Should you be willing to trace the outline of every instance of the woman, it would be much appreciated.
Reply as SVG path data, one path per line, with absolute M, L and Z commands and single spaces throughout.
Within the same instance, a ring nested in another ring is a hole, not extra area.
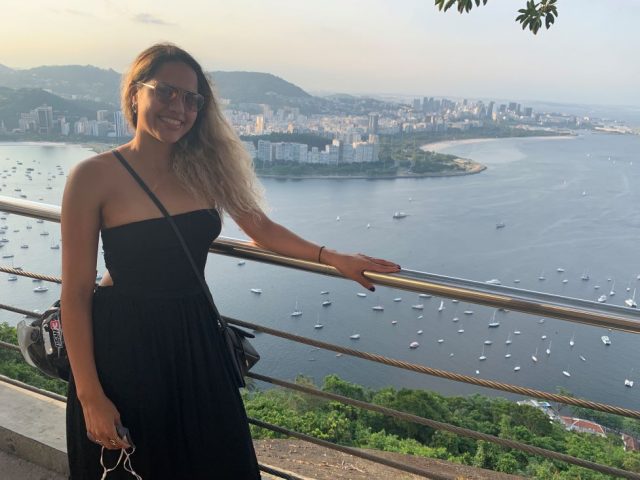
M 169 223 L 111 151 L 80 162 L 69 175 L 62 204 L 63 268 L 62 309 L 64 313 L 64 334 L 72 369 L 67 406 L 67 438 L 71 479 L 96 479 L 119 463 L 108 478 L 131 478 L 131 471 L 145 479 L 258 479 L 259 473 L 243 405 L 226 364 L 224 343 L 212 319 L 211 307 Z M 225 120 L 201 67 L 187 52 L 170 44 L 156 44 L 140 54 L 123 80 L 122 109 L 135 131 L 134 139 L 117 149 L 165 206 L 180 229 L 202 273 L 209 245 L 221 231 L 221 214 L 228 213 L 258 245 L 281 254 L 332 265 L 344 275 L 373 290 L 372 284 L 361 274 L 365 270 L 389 273 L 400 270 L 394 263 L 361 255 L 343 254 L 308 242 L 268 218 L 260 207 L 260 193 L 251 162 L 236 134 Z M 94 292 L 98 235 L 102 235 L 107 272 Z M 130 436 L 123 435 L 120 426 L 128 428 Z

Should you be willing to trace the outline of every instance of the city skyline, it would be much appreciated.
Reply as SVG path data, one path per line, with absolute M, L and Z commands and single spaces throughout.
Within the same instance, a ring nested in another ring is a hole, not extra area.
M 558 4 L 560 15 L 555 26 L 534 36 L 514 22 L 520 3 L 494 0 L 466 15 L 439 12 L 431 0 L 407 0 L 393 6 L 381 0 L 357 1 L 342 4 L 335 0 L 300 4 L 289 0 L 258 1 L 240 0 L 231 5 L 220 2 L 188 1 L 179 10 L 165 2 L 138 1 L 132 6 L 121 0 L 104 0 L 93 5 L 77 0 L 61 0 L 53 6 L 42 0 L 13 4 L 5 10 L 5 27 L 0 34 L 0 64 L 19 69 L 47 65 L 89 64 L 122 72 L 140 50 L 157 41 L 172 41 L 192 52 L 207 70 L 268 72 L 278 76 L 312 93 L 334 92 L 376 95 L 393 94 L 531 100 L 602 105 L 640 106 L 640 94 L 632 83 L 640 74 L 634 51 L 640 36 L 632 22 L 640 13 L 640 1 L 618 0 L 615 10 L 607 0 L 564 0 Z M 36 32 L 36 38 L 15 42 L 27 32 Z

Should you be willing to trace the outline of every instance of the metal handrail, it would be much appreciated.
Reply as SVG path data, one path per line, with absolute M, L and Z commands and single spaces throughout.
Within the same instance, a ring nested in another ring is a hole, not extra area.
M 635 333 L 640 333 L 640 311 L 619 306 L 601 304 L 591 301 L 520 289 L 434 274 L 404 269 L 398 273 L 388 274 L 365 272 L 364 275 L 376 284 L 414 292 L 430 294 L 498 308 L 503 308 L 533 315 L 557 318 L 562 320 Z M 210 252 L 276 265 L 343 278 L 335 268 L 314 262 L 292 258 L 262 249 L 251 242 L 225 237 L 220 237 L 215 240 L 210 248 Z M 4 196 L 0 196 L 0 210 L 27 216 L 56 222 L 60 222 L 60 206 L 46 204 Z

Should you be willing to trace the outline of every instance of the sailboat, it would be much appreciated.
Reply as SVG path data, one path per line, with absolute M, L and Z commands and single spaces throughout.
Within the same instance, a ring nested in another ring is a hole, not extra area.
M 567 377 L 571 377 L 571 374 L 567 371 L 569 370 L 564 370 L 563 369 L 562 374 Z
M 615 281 L 613 281 L 609 294 L 609 296 L 615 296 Z
M 314 324 L 314 329 L 322 329 L 323 327 L 319 320 L 319 312 L 317 315 L 317 321 L 315 325 Z
M 495 320 L 496 312 L 497 314 L 497 309 L 496 309 L 493 314 L 491 321 L 488 325 L 489 328 L 496 328 L 500 326 L 500 322 Z
M 298 306 L 298 302 L 297 300 L 295 306 L 294 311 L 289 315 L 293 317 L 298 317 L 302 315 L 302 311 L 301 311 Z
M 545 352 L 547 354 L 545 355 L 550 355 L 551 351 L 551 347 L 552 341 L 550 341 L 548 346 Z
M 481 356 L 478 357 L 479 361 L 483 361 L 486 360 L 487 357 L 485 355 L 485 348 L 483 344 L 483 346 Z
M 582 274 L 581 279 L 583 281 L 588 281 L 590 278 L 587 272 L 586 271 Z
M 444 305 L 444 301 L 442 300 L 439 307 L 438 306 L 438 311 L 441 312 L 445 309 Z
M 538 348 L 536 348 L 534 355 L 531 356 L 531 358 L 536 364 L 538 360 L 537 356 L 538 352 Z
M 538 278 L 540 281 L 544 281 L 545 280 L 544 271 L 545 270 L 543 270 Z
M 575 345 L 575 333 L 574 333 L 571 338 L 569 342 L 569 346 L 572 347 Z
M 605 303 L 607 299 L 607 297 L 604 293 L 603 295 L 599 296 L 597 300 L 600 303 Z
M 634 288 L 633 294 L 631 298 L 625 300 L 626 307 L 627 306 L 631 308 L 637 308 L 637 305 L 635 301 L 636 289 Z
M 508 335 L 508 336 L 505 342 L 506 345 L 510 345 L 512 343 L 511 336 L 511 331 Z

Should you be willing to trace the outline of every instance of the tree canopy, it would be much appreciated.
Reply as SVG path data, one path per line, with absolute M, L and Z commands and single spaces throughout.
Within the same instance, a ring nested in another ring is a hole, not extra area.
M 527 0 L 524 8 L 518 10 L 519 15 L 514 19 L 521 24 L 523 30 L 527 28 L 535 35 L 538 31 L 542 26 L 544 21 L 545 28 L 548 29 L 553 25 L 558 15 L 557 6 L 557 0 L 541 0 L 537 2 L 534 0 Z M 455 5 L 459 13 L 468 13 L 474 6 L 486 5 L 489 0 L 435 0 L 435 4 L 440 11 L 446 11 Z

